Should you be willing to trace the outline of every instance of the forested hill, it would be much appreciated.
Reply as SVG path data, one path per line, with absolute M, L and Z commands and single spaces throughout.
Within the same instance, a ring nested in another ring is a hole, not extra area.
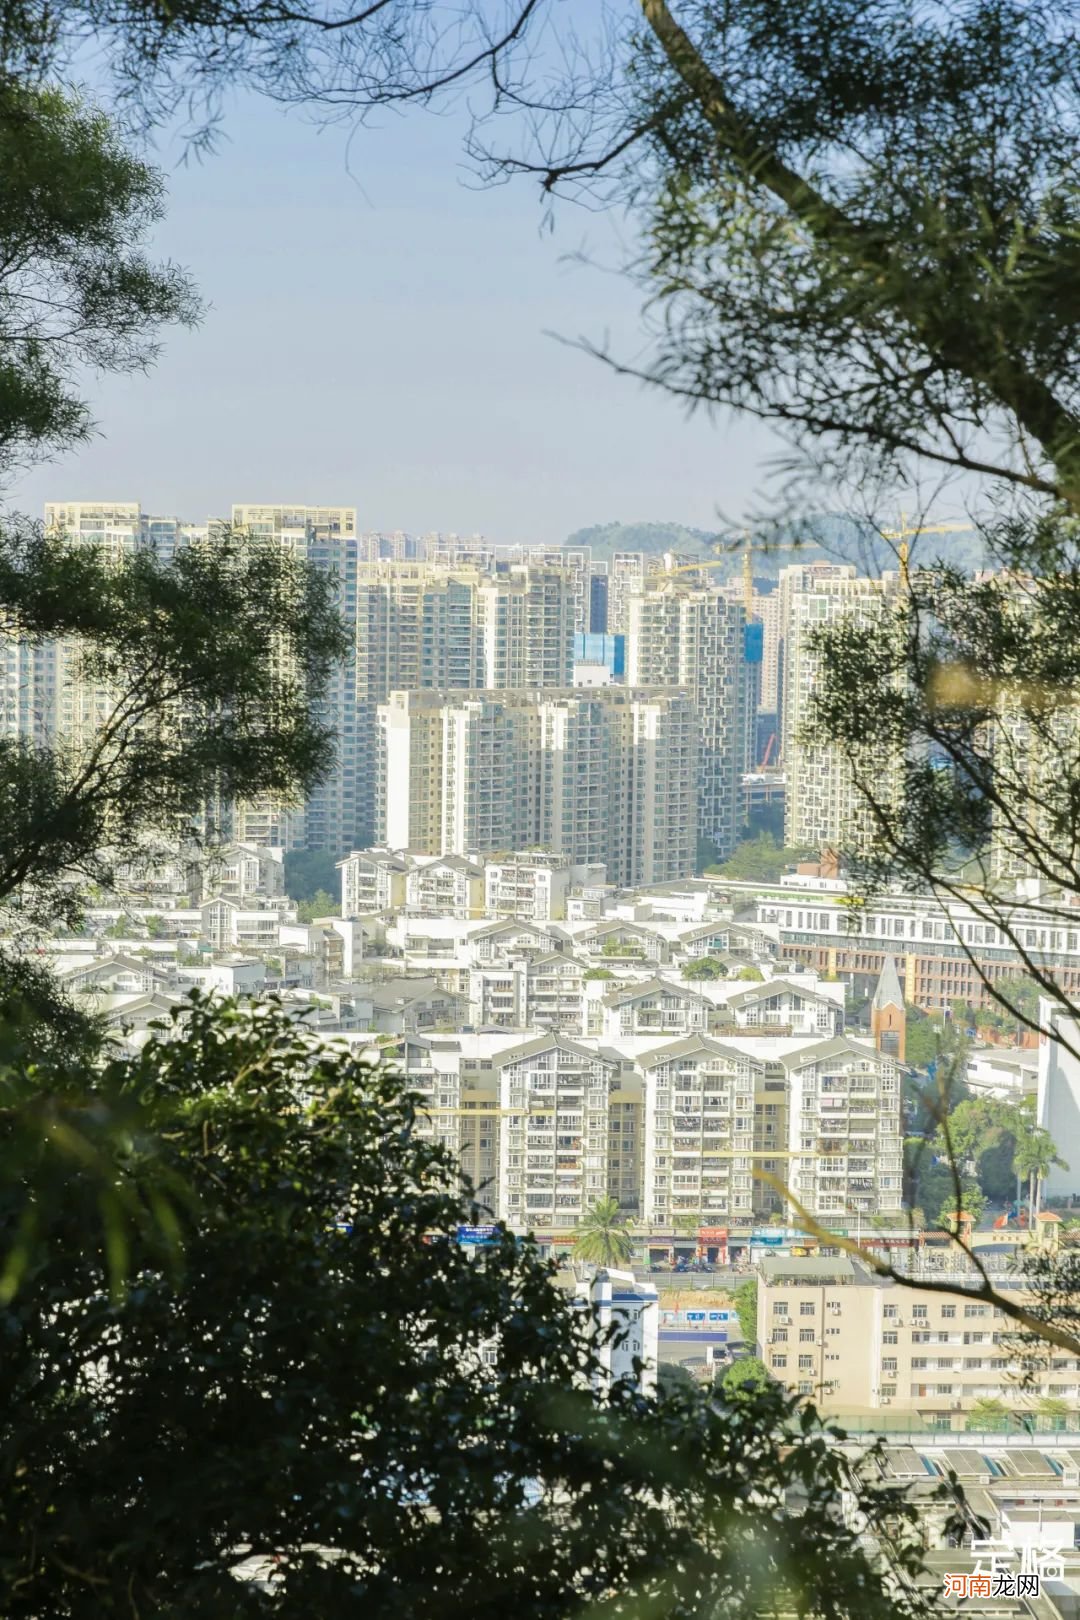
M 754 545 L 753 574 L 758 579 L 775 578 L 780 568 L 798 560 L 824 559 L 855 563 L 862 572 L 874 574 L 896 566 L 895 548 L 868 526 L 842 516 L 817 517 L 803 526 L 789 524 L 784 532 Z M 642 552 L 659 555 L 669 550 L 689 557 L 729 557 L 730 571 L 716 570 L 718 577 L 735 576 L 742 566 L 738 537 L 729 534 L 712 533 L 672 522 L 613 522 L 583 528 L 566 537 L 567 546 L 590 546 L 594 561 L 610 561 L 616 552 Z M 925 533 L 912 542 L 911 561 L 929 564 L 940 558 L 969 572 L 987 564 L 983 542 L 972 528 L 943 534 Z

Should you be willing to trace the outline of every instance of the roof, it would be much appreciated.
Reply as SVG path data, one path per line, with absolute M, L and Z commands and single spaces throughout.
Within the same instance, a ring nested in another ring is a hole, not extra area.
M 839 1036 L 805 1046 L 781 1059 L 788 1067 L 795 1068 L 842 1055 L 860 1057 L 876 1055 L 874 1048 L 868 1045 L 856 1043 L 853 1039 L 845 1036 Z
M 728 998 L 728 1005 L 740 1006 L 775 995 L 789 992 L 819 1004 L 829 1000 L 811 987 L 784 979 L 776 978 L 749 985 L 746 989 L 738 991 Z M 839 1003 L 831 1002 L 832 1006 L 839 1007 Z
M 480 939 L 506 932 L 519 933 L 523 931 L 530 933 L 539 938 L 544 937 L 548 932 L 547 928 L 542 928 L 530 921 L 511 918 L 507 918 L 486 925 L 478 929 L 472 935 L 472 939 Z
M 694 991 L 667 980 L 654 976 L 646 980 L 634 982 L 612 990 L 602 998 L 606 1005 L 617 1006 L 636 1000 L 647 994 L 667 994 L 676 998 L 693 1000 L 700 1003 L 705 999 Z
M 435 871 L 440 868 L 446 868 L 478 877 L 483 875 L 483 867 L 465 857 L 452 854 L 438 857 L 412 869 L 410 876 L 421 878 L 424 874 Z
M 851 1282 L 856 1278 L 856 1270 L 851 1260 L 844 1256 L 828 1259 L 810 1256 L 765 1255 L 759 1263 L 766 1282 L 774 1284 L 789 1278 L 794 1281 Z
M 570 1053 L 591 1062 L 596 1060 L 601 1055 L 596 1051 L 556 1033 L 552 1033 L 527 1041 L 500 1054 L 498 1061 L 500 1065 L 521 1061 L 525 1058 L 554 1049 Z M 601 1061 L 612 1062 L 613 1059 L 601 1058 Z
M 887 1007 L 903 1007 L 905 1003 L 895 958 L 889 955 L 885 960 L 871 1004 L 874 1010 L 881 1010 Z
M 703 1035 L 694 1035 L 681 1040 L 669 1041 L 640 1055 L 638 1059 L 639 1066 L 646 1069 L 701 1052 L 738 1061 L 745 1059 L 745 1054 L 737 1048 Z

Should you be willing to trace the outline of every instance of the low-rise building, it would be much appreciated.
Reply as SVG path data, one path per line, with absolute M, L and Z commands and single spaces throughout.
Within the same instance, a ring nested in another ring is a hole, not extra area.
M 990 1399 L 1035 1415 L 1040 1398 L 1050 1398 L 1076 1410 L 1080 1399 L 1080 1359 L 1049 1347 L 1045 1365 L 1035 1370 L 1033 1383 L 1021 1388 L 1019 1364 L 1010 1349 L 1011 1321 L 989 1301 L 963 1297 L 964 1275 L 957 1275 L 957 1296 L 918 1286 L 919 1272 L 914 1269 L 910 1286 L 883 1279 L 849 1258 L 775 1256 L 759 1261 L 757 1335 L 762 1357 L 772 1376 L 796 1393 L 812 1395 L 826 1413 L 862 1415 L 884 1412 L 915 1414 L 931 1426 L 963 1429 L 976 1402 Z M 1023 1278 L 1005 1270 L 995 1276 L 996 1287 L 1022 1298 Z M 979 1281 L 973 1272 L 968 1280 L 973 1289 Z M 941 1284 L 941 1273 L 925 1278 Z

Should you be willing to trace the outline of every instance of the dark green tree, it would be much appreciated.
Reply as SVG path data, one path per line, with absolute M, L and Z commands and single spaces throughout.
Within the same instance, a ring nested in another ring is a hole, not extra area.
M 318 704 L 330 667 L 346 648 L 329 583 L 276 549 L 256 547 L 223 533 L 209 546 L 191 546 L 167 566 L 147 551 L 108 560 L 91 545 L 78 545 L 14 518 L 0 529 L 0 609 L 5 630 L 32 643 L 65 640 L 72 679 L 100 700 L 101 719 L 90 734 L 0 742 L 0 900 L 30 918 L 49 921 L 77 906 L 79 881 L 109 887 L 116 860 L 133 858 L 145 842 L 184 834 L 213 815 L 214 806 L 263 794 L 292 799 L 317 780 L 332 759 L 334 740 L 318 717 Z
M 727 1401 L 737 1404 L 755 1397 L 768 1387 L 770 1380 L 768 1369 L 758 1357 L 748 1356 L 736 1359 L 725 1369 L 717 1380 L 717 1384 Z
M 341 888 L 340 876 L 336 867 L 336 857 L 330 852 L 302 850 L 287 850 L 284 857 L 284 874 L 285 892 L 293 901 L 300 903 L 313 900 L 317 893 L 340 894 Z
M 419 1132 L 412 1101 L 392 1073 L 325 1049 L 273 1004 L 248 1012 L 194 1005 L 184 1031 L 103 1068 L 91 1087 L 80 1065 L 28 1066 L 6 1048 L 0 1114 L 0 1232 L 5 1262 L 0 1310 L 0 1606 L 12 1620 L 101 1616 L 392 1615 L 561 1616 L 601 1603 L 678 1617 L 747 1615 L 789 1604 L 809 1614 L 920 1617 L 931 1610 L 907 1583 L 894 1587 L 839 1510 L 842 1489 L 852 1490 L 875 1527 L 899 1520 L 886 1561 L 910 1571 L 918 1564 L 916 1512 L 900 1490 L 881 1490 L 823 1431 L 778 1389 L 743 1385 L 722 1401 L 677 1389 L 653 1399 L 601 1385 L 584 1318 L 564 1297 L 532 1243 L 501 1232 L 492 1248 L 470 1256 L 455 1241 L 457 1223 L 478 1213 L 451 1157 Z M 101 1129 L 103 1102 L 126 1121 L 124 1152 Z M 810 1483 L 799 1517 L 783 1512 L 789 1493 Z M 75 1168 L 59 1140 L 63 1129 L 83 1145 Z M 109 1204 L 104 1233 L 96 1212 L 104 1190 Z
M 742 1338 L 747 1344 L 754 1345 L 757 1341 L 757 1283 L 755 1279 L 749 1279 L 737 1285 L 733 1297 L 739 1321 Z
M 75 93 L 5 72 L 0 59 L 0 167 L 5 177 L 0 199 L 0 477 L 18 465 L 87 440 L 94 424 L 83 394 L 87 373 L 144 370 L 158 353 L 160 328 L 170 323 L 193 324 L 200 307 L 188 276 L 175 265 L 152 263 L 142 247 L 165 210 L 163 177 L 130 151 L 106 114 Z M 22 8 L 7 8 L 4 28 L 17 28 Z
M 727 977 L 727 966 L 719 959 L 709 956 L 702 956 L 693 959 L 685 964 L 682 970 L 682 978 L 688 982 L 714 980 Z
M 329 893 L 321 889 L 316 891 L 312 898 L 301 903 L 298 908 L 298 921 L 305 923 L 314 922 L 318 917 L 336 916 L 340 915 L 340 903 Z

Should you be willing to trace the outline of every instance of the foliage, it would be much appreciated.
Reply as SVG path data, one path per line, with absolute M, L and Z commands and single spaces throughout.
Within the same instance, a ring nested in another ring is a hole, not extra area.
M 284 885 L 287 896 L 296 903 L 313 900 L 317 893 L 340 894 L 341 888 L 340 875 L 337 871 L 335 856 L 322 851 L 287 850 L 284 855 Z
M 107 717 L 86 742 L 63 735 L 41 743 L 25 737 L 0 741 L 0 897 L 46 922 L 71 914 L 78 905 L 77 878 L 110 887 L 116 862 L 132 858 L 146 836 L 186 835 L 205 813 L 208 799 L 218 805 L 263 794 L 290 799 L 318 780 L 332 757 L 333 741 L 313 711 L 333 660 L 342 655 L 345 643 L 327 582 L 277 549 L 248 546 L 223 532 L 212 547 L 187 547 L 168 565 L 144 550 L 109 561 L 91 544 L 75 546 L 20 519 L 0 527 L 0 593 L 7 630 L 35 642 L 64 637 L 74 676 L 103 698 Z
M 997 1397 L 980 1397 L 974 1401 L 966 1419 L 966 1426 L 969 1430 L 996 1431 L 1004 1430 L 1009 1427 L 1010 1417 L 1009 1408 Z
M 727 976 L 727 966 L 720 959 L 710 956 L 696 957 L 685 964 L 682 970 L 682 978 L 686 981 L 708 981 L 721 979 Z
M 740 1283 L 734 1290 L 733 1299 L 739 1321 L 742 1338 L 747 1344 L 755 1344 L 757 1340 L 757 1302 L 758 1288 L 757 1281 L 751 1278 Z
M 764 982 L 764 976 L 760 969 L 752 965 L 743 965 L 734 976 L 737 980 L 757 983 Z
M 747 881 L 776 882 L 784 872 L 799 861 L 807 858 L 807 851 L 783 847 L 769 831 L 761 831 L 753 837 L 742 840 L 736 847 L 733 853 L 718 869 L 722 874 L 733 879 Z
M 340 904 L 329 892 L 319 889 L 311 899 L 300 903 L 297 912 L 299 922 L 309 924 L 321 917 L 340 916 Z
M 113 122 L 86 100 L 60 87 L 0 74 L 0 168 L 5 175 L 0 214 L 0 472 L 89 439 L 93 425 L 82 391 L 87 372 L 129 372 L 146 368 L 157 352 L 156 330 L 167 323 L 193 324 L 199 305 L 186 274 L 173 264 L 153 264 L 141 249 L 163 214 L 164 185 L 161 176 L 126 149 Z
M 10 1617 L 331 1615 L 362 1605 L 381 1616 L 564 1616 L 602 1600 L 672 1615 L 751 1615 L 792 1603 L 811 1612 L 915 1620 L 929 1610 L 880 1576 L 838 1508 L 848 1488 L 874 1527 L 901 1526 L 887 1541 L 902 1565 L 917 1567 L 916 1518 L 897 1491 L 871 1489 L 814 1420 L 775 1388 L 725 1390 L 719 1400 L 677 1387 L 651 1400 L 599 1387 L 583 1324 L 531 1244 L 502 1233 L 494 1247 L 470 1258 L 452 1239 L 458 1222 L 477 1213 L 448 1153 L 416 1134 L 413 1102 L 393 1074 L 324 1047 L 272 1004 L 250 1012 L 195 1003 L 186 1032 L 88 1075 L 61 1057 L 42 1068 L 5 1054 L 0 1149 L 12 1170 L 0 1183 L 0 1229 L 11 1266 L 0 1319 L 6 1350 L 0 1369 L 0 1607 Z M 84 1144 L 77 1157 L 39 1128 L 43 1110 Z M 799 1518 L 783 1513 L 789 1490 L 814 1482 Z M 123 1121 L 128 1147 L 116 1158 L 104 1115 Z M 269 1578 L 261 1585 L 235 1573 L 249 1553 Z M 102 1196 L 111 1204 L 104 1244 L 95 1211 Z M 65 1197 L 41 1196 L 62 1176 Z
M 748 1356 L 738 1358 L 730 1363 L 724 1370 L 717 1381 L 719 1387 L 729 1401 L 740 1401 L 757 1394 L 769 1386 L 770 1376 L 764 1363 L 757 1357 Z
M 574 1235 L 574 1252 L 577 1259 L 602 1267 L 617 1268 L 629 1264 L 633 1253 L 633 1241 L 629 1231 L 625 1214 L 614 1197 L 605 1196 L 594 1203 L 586 1212 Z
M 590 980 L 614 980 L 616 976 L 610 969 L 599 967 L 592 967 L 585 970 L 582 976 L 583 981 Z

